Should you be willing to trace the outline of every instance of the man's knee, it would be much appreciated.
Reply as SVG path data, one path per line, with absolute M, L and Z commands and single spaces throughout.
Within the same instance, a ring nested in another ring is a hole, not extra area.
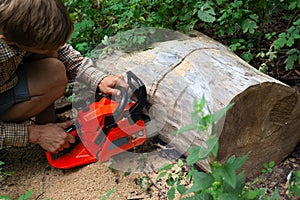
M 45 61 L 46 62 L 50 64 L 47 64 L 47 65 L 49 72 L 49 79 L 51 79 L 52 80 L 54 84 L 65 87 L 68 81 L 67 78 L 66 73 L 66 69 L 64 64 L 59 60 L 55 58 L 46 58 Z
M 26 63 L 27 66 L 28 64 L 28 75 L 29 87 L 32 91 L 32 95 L 37 95 L 43 91 L 49 92 L 49 90 L 61 91 L 59 92 L 62 93 L 68 81 L 67 79 L 65 66 L 64 65 L 61 61 L 55 58 L 46 58 L 36 61 L 34 61 L 30 63 Z

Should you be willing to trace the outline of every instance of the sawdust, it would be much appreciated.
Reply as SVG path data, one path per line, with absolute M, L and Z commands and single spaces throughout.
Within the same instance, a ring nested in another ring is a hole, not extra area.
M 8 154 L 5 159 L 5 170 L 14 172 L 13 176 L 7 178 L 0 186 L 0 195 L 8 195 L 15 199 L 16 199 L 27 191 L 32 190 L 32 199 L 70 200 L 89 199 L 100 199 L 106 195 L 111 191 L 113 191 L 108 199 L 162 199 L 159 193 L 152 192 L 151 195 L 147 189 L 149 188 L 143 188 L 140 182 L 145 174 L 137 171 L 129 173 L 128 171 L 114 170 L 110 165 L 98 162 L 81 167 L 68 170 L 55 169 L 49 165 L 44 155 L 44 151 L 36 145 L 28 148 L 12 148 L 8 149 Z

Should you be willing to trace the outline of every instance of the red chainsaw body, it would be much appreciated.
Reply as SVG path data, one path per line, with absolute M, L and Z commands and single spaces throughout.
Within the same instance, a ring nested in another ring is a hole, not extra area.
M 124 115 L 129 112 L 129 110 L 135 103 L 131 102 L 126 105 L 119 119 L 116 119 L 115 124 L 107 124 L 107 120 L 108 118 L 112 119 L 114 111 L 118 108 L 119 102 L 103 97 L 100 101 L 93 103 L 87 107 L 79 111 L 76 121 L 76 129 L 69 132 L 73 135 L 81 138 L 77 144 L 71 146 L 70 149 L 66 149 L 67 153 L 61 152 L 59 156 L 46 152 L 46 156 L 50 165 L 57 168 L 66 169 L 95 162 L 98 160 L 102 162 L 108 161 L 112 156 L 131 149 L 144 143 L 146 139 L 145 121 L 141 119 L 134 122 Z
M 109 129 L 107 133 L 100 132 L 104 130 L 106 117 L 111 117 L 113 113 L 117 108 L 119 103 L 107 98 L 103 98 L 99 101 L 89 106 L 89 109 L 83 109 L 77 114 L 81 117 L 78 118 L 78 123 L 82 126 L 79 133 L 83 142 L 85 146 L 88 146 L 89 150 L 92 155 L 96 155 L 97 159 L 102 162 L 108 161 L 110 157 L 124 151 L 131 149 L 144 143 L 146 139 L 146 131 L 144 121 L 141 119 L 135 122 L 130 122 L 128 118 L 120 115 L 120 119 L 116 122 L 116 126 Z M 135 104 L 133 102 L 127 104 L 123 112 L 124 113 L 128 113 L 131 106 Z

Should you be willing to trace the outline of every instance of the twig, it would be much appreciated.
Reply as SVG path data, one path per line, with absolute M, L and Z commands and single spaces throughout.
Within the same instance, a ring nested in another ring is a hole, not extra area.
M 36 199 L 37 200 L 44 195 L 45 192 L 43 192 L 37 196 Z
M 148 176 L 149 180 L 153 186 L 157 189 L 160 195 L 167 199 L 167 196 L 157 185 L 149 176 L 147 172 L 143 170 L 143 173 L 147 178 Z

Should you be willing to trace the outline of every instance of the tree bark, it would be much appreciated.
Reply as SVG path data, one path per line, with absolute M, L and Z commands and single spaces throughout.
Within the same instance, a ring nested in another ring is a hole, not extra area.
M 232 155 L 240 156 L 248 154 L 248 159 L 243 168 L 248 177 L 257 176 L 261 171 L 263 163 L 273 161 L 277 163 L 281 161 L 292 151 L 299 141 L 300 135 L 300 107 L 299 94 L 292 88 L 273 78 L 262 73 L 231 52 L 229 48 L 203 35 L 195 37 L 185 37 L 181 39 L 162 42 L 152 44 L 152 48 L 143 51 L 128 53 L 116 50 L 108 56 L 99 58 L 94 65 L 112 74 L 123 74 L 130 69 L 145 82 L 151 105 L 150 114 L 156 121 L 159 135 L 162 139 L 181 153 L 187 155 L 189 146 L 197 145 L 204 146 L 210 131 L 201 132 L 191 131 L 176 136 L 169 133 L 191 123 L 191 114 L 193 110 L 193 102 L 196 97 L 199 101 L 204 94 L 207 104 L 204 111 L 213 113 L 231 103 L 235 103 L 233 107 L 229 110 L 224 118 L 217 123 L 217 129 L 220 145 L 217 159 L 223 162 Z M 209 159 L 198 163 L 203 170 L 209 171 Z

